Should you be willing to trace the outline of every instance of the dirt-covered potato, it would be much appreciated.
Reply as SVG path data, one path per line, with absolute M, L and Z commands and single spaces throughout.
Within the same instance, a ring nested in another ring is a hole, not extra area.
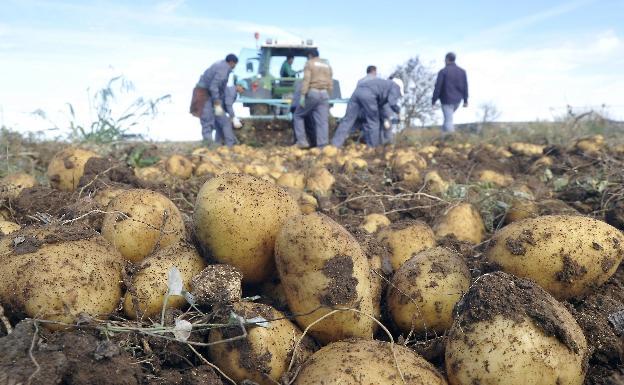
M 133 319 L 142 318 L 154 318 L 160 315 L 165 297 L 168 291 L 168 274 L 171 267 L 176 267 L 180 273 L 185 291 L 190 291 L 190 283 L 193 276 L 200 273 L 206 265 L 203 259 L 192 246 L 184 243 L 177 243 L 161 249 L 141 261 L 132 277 L 131 289 L 126 292 L 124 299 L 124 311 L 127 316 Z M 167 299 L 167 308 L 182 308 L 186 303 L 184 296 L 173 295 Z
M 174 154 L 169 157 L 165 162 L 165 167 L 167 172 L 172 175 L 179 178 L 183 179 L 187 179 L 191 177 L 193 173 L 193 164 L 189 159 L 182 155 Z
M 470 272 L 461 257 L 449 249 L 442 247 L 438 247 L 420 252 L 403 264 L 393 276 L 387 294 L 387 307 L 395 323 L 402 331 L 407 332 L 413 331 L 419 334 L 432 331 L 442 333 L 451 327 L 453 318 L 453 308 L 470 286 Z
M 301 213 L 308 214 L 317 211 L 318 203 L 317 199 L 313 196 L 301 190 L 290 187 L 284 187 L 289 194 L 295 199 L 300 209 Z
M 377 239 L 384 245 L 388 247 L 391 253 L 390 262 L 393 269 L 396 270 L 406 261 L 419 252 L 435 246 L 436 242 L 435 236 L 433 230 L 425 223 L 421 221 L 411 220 L 404 220 L 393 224 L 380 230 L 377 234 Z
M 307 178 L 306 183 L 306 189 L 320 196 L 326 196 L 330 195 L 335 179 L 333 175 L 325 168 L 318 168 L 313 170 Z
M 104 189 L 97 191 L 93 198 L 96 204 L 100 207 L 104 209 L 107 207 L 110 201 L 126 190 L 121 188 L 109 187 Z
M 238 382 L 245 380 L 251 380 L 260 385 L 273 385 L 279 382 L 282 376 L 287 370 L 297 342 L 302 334 L 300 330 L 280 312 L 267 305 L 249 302 L 239 302 L 233 305 L 233 311 L 240 317 L 249 322 L 259 322 L 257 326 L 250 325 L 246 327 L 248 337 L 230 342 L 212 345 L 209 349 L 212 361 L 231 378 Z M 213 328 L 209 336 L 209 342 L 215 342 L 242 335 L 241 327 L 232 327 L 227 329 Z M 296 358 L 301 362 L 311 355 L 311 344 L 308 339 L 304 339 L 297 349 Z
M 288 172 L 282 174 L 277 180 L 277 184 L 286 187 L 288 187 L 299 190 L 304 190 L 305 186 L 305 179 L 303 174 L 299 173 L 292 172 Z
M 217 261 L 235 266 L 241 271 L 245 282 L 262 282 L 274 273 L 274 261 L 273 257 L 275 238 L 280 228 L 287 219 L 300 213 L 299 205 L 286 191 L 272 183 L 248 175 L 238 174 L 224 174 L 206 181 L 198 193 L 194 213 L 194 224 L 197 237 L 200 242 Z
M 556 298 L 565 299 L 581 296 L 588 293 L 592 288 L 602 285 L 617 269 L 624 255 L 624 237 L 620 231 L 604 222 L 589 217 L 577 216 L 554 215 L 534 218 L 512 223 L 498 231 L 492 239 L 492 245 L 486 254 L 488 261 L 497 265 L 504 271 L 522 277 L 533 279 Z
M 7 235 L 17 231 L 22 227 L 18 224 L 14 222 L 2 220 L 0 220 L 0 235 Z
M 449 382 L 454 385 L 522 385 L 529 384 L 552 385 L 581 385 L 584 381 L 588 356 L 587 342 L 581 328 L 566 308 L 535 283 L 501 272 L 481 276 L 471 287 L 456 309 L 457 315 L 449 334 L 445 355 L 445 363 Z
M 537 204 L 532 200 L 527 199 L 515 198 L 512 202 L 505 216 L 505 223 L 509 224 L 523 219 L 531 218 L 535 217 L 539 215 L 539 208 Z
M 413 351 L 402 345 L 373 340 L 361 340 L 351 339 L 343 341 L 331 343 L 315 353 L 305 362 L 294 383 L 296 385 L 361 385 L 365 384 L 386 385 L 395 385 L 399 384 L 412 385 L 446 385 L 447 383 L 443 376 L 437 372 L 433 365 Z M 405 381 L 401 380 L 401 373 Z
M 14 173 L 6 176 L 0 180 L 0 199 L 15 199 L 23 189 L 33 187 L 38 184 L 36 179 L 32 175 L 24 173 Z
M 47 173 L 48 178 L 52 187 L 64 191 L 72 191 L 76 189 L 80 180 L 84 173 L 84 169 L 87 162 L 90 158 L 97 156 L 94 152 L 77 148 L 67 148 L 54 155 L 48 166 Z
M 494 184 L 498 186 L 508 186 L 513 183 L 513 178 L 508 175 L 502 174 L 493 170 L 485 169 L 478 172 L 476 176 L 478 181 L 483 182 L 490 183 Z
M 94 231 L 83 227 L 66 225 L 68 226 L 29 227 L 0 238 L 0 300 L 8 312 L 16 315 L 24 314 L 29 317 L 72 324 L 81 312 L 92 316 L 104 316 L 114 311 L 121 297 L 122 257 L 109 243 Z M 61 328 L 56 324 L 44 324 L 53 329 Z
M 150 182 L 157 181 L 163 181 L 166 177 L 165 173 L 159 167 L 153 166 L 147 166 L 149 167 L 135 168 L 134 173 L 137 178 L 141 180 Z
M 331 307 L 344 308 L 354 308 L 368 315 L 374 315 L 371 287 L 369 263 L 359 244 L 348 231 L 328 217 L 322 214 L 313 213 L 290 218 L 284 225 L 277 236 L 275 247 L 275 259 L 280 278 L 286 294 L 290 310 L 296 314 L 302 314 L 294 319 L 303 329 L 331 311 Z M 374 321 L 363 315 L 350 311 L 342 311 L 327 318 L 311 327 L 310 332 L 317 340 L 326 343 L 349 337 L 373 338 Z
M 133 262 L 138 262 L 157 249 L 173 244 L 185 238 L 185 226 L 181 215 L 178 209 L 168 198 L 161 194 L 150 190 L 138 189 L 130 189 L 116 196 L 108 205 L 102 226 L 102 235 L 112 243 L 121 253 L 127 259 Z
M 470 203 L 461 203 L 447 209 L 436 223 L 433 228 L 436 236 L 440 238 L 449 235 L 453 235 L 456 239 L 473 243 L 478 244 L 483 241 L 485 234 L 485 228 L 482 217 L 476 209 Z
M 424 180 L 427 190 L 435 194 L 440 195 L 445 194 L 448 190 L 450 186 L 448 182 L 443 179 L 442 178 L 437 171 L 429 171 L 425 176 Z
M 375 214 L 370 214 L 365 217 L 360 227 L 368 233 L 371 234 L 377 232 L 378 229 L 388 226 L 392 223 L 385 215 L 381 214 L 377 214 L 373 213 Z

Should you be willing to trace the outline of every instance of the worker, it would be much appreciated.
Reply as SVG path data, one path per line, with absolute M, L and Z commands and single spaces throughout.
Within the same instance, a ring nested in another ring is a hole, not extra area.
M 225 90 L 223 103 L 226 114 L 215 118 L 215 125 L 216 129 L 215 142 L 220 145 L 224 143 L 227 147 L 231 147 L 239 142 L 238 141 L 234 133 L 233 128 L 242 128 L 242 122 L 237 118 L 233 109 L 233 105 L 239 95 L 249 88 L 247 82 L 243 80 L 235 81 L 232 81 L 233 85 L 228 85 Z
M 294 136 L 294 142 L 296 146 L 298 142 L 299 143 L 306 143 L 312 147 L 316 146 L 316 140 L 314 120 L 311 113 L 304 117 L 304 123 L 305 131 L 304 133 L 305 137 L 300 141 L 298 140 L 296 131 L 293 130 Z M 298 104 L 301 98 L 301 91 L 303 83 L 301 80 L 295 81 L 295 86 L 291 104 L 290 111 L 294 116 L 295 112 L 299 111 L 304 108 Z
M 383 106 L 387 104 L 389 109 L 397 113 L 401 112 L 398 104 L 401 93 L 398 85 L 391 80 L 375 77 L 359 84 L 353 94 L 347 106 L 347 110 L 344 117 L 341 121 L 332 139 L 332 146 L 341 147 L 359 118 L 364 118 L 363 128 L 364 136 L 367 145 L 374 147 L 378 146 L 381 142 L 380 124 L 382 118 L 380 112 Z
M 225 59 L 214 63 L 202 74 L 193 92 L 193 99 L 191 103 L 191 112 L 194 116 L 199 117 L 202 128 L 202 136 L 205 143 L 208 144 L 212 143 L 212 131 L 215 127 L 215 117 L 219 117 L 224 115 L 225 111 L 222 105 L 230 72 L 233 70 L 238 62 L 238 58 L 233 54 L 228 54 Z
M 399 105 L 399 101 L 403 94 L 404 85 L 401 79 L 396 76 L 391 76 L 390 78 L 395 84 L 392 88 L 387 101 L 381 107 L 380 115 L 383 129 L 380 130 L 380 139 L 382 145 L 390 144 L 393 139 L 393 130 L 400 121 Z M 399 108 L 392 109 L 391 105 L 395 105 Z
M 453 52 L 448 52 L 445 57 L 445 67 L 438 72 L 435 87 L 432 98 L 432 107 L 439 98 L 441 103 L 444 120 L 442 128 L 444 133 L 450 133 L 454 132 L 453 115 L 462 100 L 464 100 L 463 107 L 468 107 L 468 88 L 466 71 L 455 64 L 456 56 Z
M 286 59 L 283 63 L 280 70 L 280 77 L 285 78 L 292 78 L 296 77 L 297 73 L 297 72 L 292 69 L 292 65 L 294 61 L 294 56 L 292 55 L 288 55 Z
M 376 78 L 377 74 L 377 70 L 376 66 L 372 65 L 368 65 L 366 69 L 366 76 L 358 81 L 358 85 L 369 80 Z
M 308 55 L 308 60 L 304 68 L 304 74 L 299 101 L 300 108 L 295 111 L 294 116 L 294 128 L 297 141 L 296 145 L 302 148 L 306 148 L 310 146 L 305 134 L 305 121 L 306 116 L 311 116 L 314 122 L 314 128 L 317 147 L 322 147 L 328 144 L 329 126 L 329 98 L 333 91 L 333 79 L 332 69 L 328 62 L 319 57 L 319 53 L 317 49 L 312 49 Z

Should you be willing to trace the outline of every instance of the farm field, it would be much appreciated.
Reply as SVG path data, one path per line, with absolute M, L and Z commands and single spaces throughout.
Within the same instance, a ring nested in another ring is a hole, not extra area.
M 71 143 L 30 139 L 2 130 L 0 253 L 0 384 L 231 384 L 353 384 L 368 383 L 391 384 L 521 384 L 538 375 L 551 384 L 624 384 L 624 249 L 624 143 L 619 122 L 593 122 L 488 126 L 479 134 L 461 132 L 441 139 L 435 130 L 406 130 L 398 135 L 394 146 L 371 149 L 362 144 L 304 150 L 287 146 L 289 130 L 239 132 L 243 146 L 207 148 L 198 143 L 155 142 Z

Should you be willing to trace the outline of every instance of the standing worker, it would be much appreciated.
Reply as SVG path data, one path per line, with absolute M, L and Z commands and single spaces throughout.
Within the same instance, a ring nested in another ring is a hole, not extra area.
M 292 55 L 288 55 L 286 59 L 283 63 L 280 70 L 280 77 L 285 78 L 292 78 L 296 77 L 297 73 L 297 72 L 292 69 L 292 65 L 294 61 L 294 56 Z
M 332 70 L 327 61 L 319 58 L 319 53 L 317 49 L 313 49 L 308 55 L 308 60 L 304 68 L 304 74 L 299 102 L 300 108 L 295 111 L 294 116 L 294 129 L 298 147 L 305 148 L 309 147 L 309 143 L 306 138 L 304 121 L 307 116 L 311 115 L 314 122 L 316 143 L 316 147 L 322 147 L 328 144 L 329 127 L 329 98 L 333 91 L 333 77 Z
M 194 116 L 199 117 L 202 128 L 202 136 L 205 143 L 212 143 L 212 131 L 215 127 L 215 117 L 219 117 L 225 114 L 222 104 L 224 99 L 225 91 L 230 72 L 234 69 L 239 59 L 233 54 L 228 54 L 225 59 L 214 63 L 202 74 L 193 92 L 193 99 L 191 103 L 191 112 Z
M 383 107 L 392 111 L 398 114 L 400 111 L 399 100 L 401 96 L 401 92 L 399 87 L 394 81 L 375 77 L 366 81 L 359 82 L 347 106 L 347 110 L 345 115 L 337 129 L 332 140 L 332 145 L 338 147 L 342 146 L 359 118 L 364 118 L 363 129 L 364 136 L 367 145 L 374 147 L 378 146 L 382 141 L 380 129 L 382 117 L 380 111 Z
M 215 142 L 220 145 L 223 144 L 228 147 L 232 147 L 238 142 L 233 130 L 233 128 L 242 128 L 242 123 L 235 115 L 233 105 L 236 100 L 238 95 L 243 93 L 248 87 L 247 82 L 243 80 L 239 80 L 233 85 L 228 85 L 225 90 L 223 103 L 226 114 L 215 118 L 216 128 Z
M 440 99 L 444 118 L 444 122 L 442 127 L 443 131 L 447 133 L 454 132 L 453 119 L 453 115 L 463 98 L 463 107 L 468 107 L 468 88 L 466 71 L 455 64 L 456 56 L 453 52 L 448 52 L 445 57 L 446 66 L 438 73 L 432 100 L 432 105 L 435 105 L 436 101 Z

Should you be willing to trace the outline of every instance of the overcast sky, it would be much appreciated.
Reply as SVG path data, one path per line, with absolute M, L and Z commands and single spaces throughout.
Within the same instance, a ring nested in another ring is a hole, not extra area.
M 606 104 L 611 117 L 624 120 L 624 0 L 504 2 L 489 0 L 430 2 L 396 1 L 390 3 L 367 1 L 222 1 L 114 1 L 0 0 L 0 123 L 18 130 L 39 130 L 50 125 L 31 116 L 32 110 L 43 109 L 60 124 L 66 121 L 62 112 L 68 102 L 74 104 L 80 121 L 89 121 L 86 88 L 97 89 L 113 76 L 123 74 L 135 84 L 137 96 L 151 97 L 172 94 L 171 102 L 163 106 L 157 119 L 149 124 L 149 136 L 154 139 L 201 140 L 199 121 L 188 114 L 191 91 L 199 76 L 209 65 L 229 53 L 254 46 L 253 32 L 259 32 L 263 38 L 291 39 L 312 38 L 319 45 L 322 57 L 329 58 L 344 95 L 349 96 L 368 64 L 376 64 L 385 76 L 397 65 L 417 54 L 436 71 L 443 66 L 444 53 L 451 50 L 457 53 L 457 63 L 468 71 L 471 108 L 459 110 L 456 117 L 461 123 L 477 119 L 480 104 L 491 100 L 502 113 L 500 121 L 529 121 L 552 118 L 562 114 L 567 104 L 582 109 Z

